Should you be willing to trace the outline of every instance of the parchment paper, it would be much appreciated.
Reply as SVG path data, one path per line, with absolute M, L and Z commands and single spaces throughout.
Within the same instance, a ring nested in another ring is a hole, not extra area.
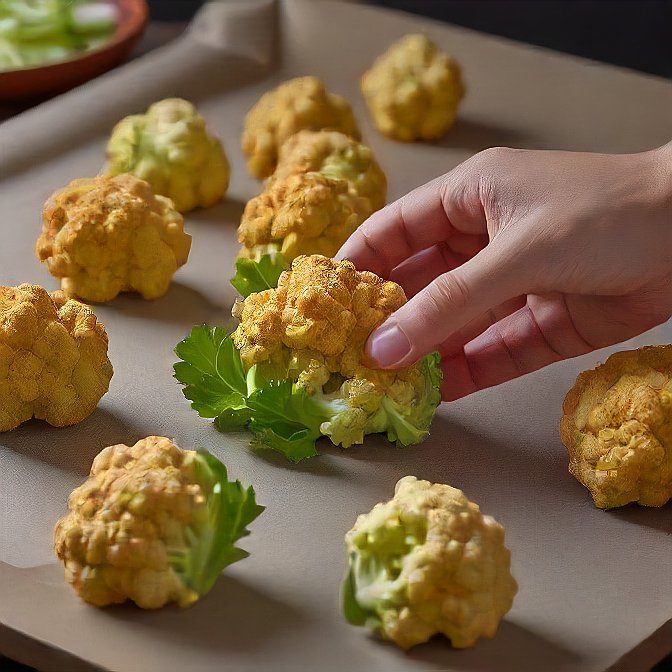
M 222 435 L 190 409 L 172 375 L 173 347 L 196 322 L 230 324 L 229 310 L 235 295 L 228 282 L 236 249 L 235 229 L 245 202 L 261 188 L 245 171 L 239 144 L 243 115 L 262 93 L 292 75 L 317 74 L 352 102 L 365 137 L 388 174 L 391 199 L 444 172 L 476 152 L 492 145 L 614 152 L 639 151 L 661 144 L 672 138 L 672 86 L 662 80 L 391 12 L 315 0 L 244 0 L 207 5 L 183 39 L 0 126 L 0 285 L 37 282 L 53 290 L 57 285 L 33 255 L 43 200 L 71 179 L 96 173 L 102 164 L 106 137 L 115 121 L 162 97 L 178 95 L 194 100 L 222 139 L 234 167 L 230 193 L 221 205 L 187 215 L 187 227 L 194 239 L 191 257 L 164 298 L 151 302 L 127 295 L 96 309 L 108 331 L 115 376 L 96 413 L 78 426 L 58 430 L 36 420 L 0 437 L 0 650 L 47 670 L 106 668 L 115 670 L 352 671 L 463 670 L 475 671 L 646 670 L 672 648 L 671 509 L 628 508 L 607 513 L 596 510 L 586 490 L 567 474 L 567 455 L 557 436 L 561 402 L 578 372 L 607 358 L 604 350 L 441 407 L 428 442 L 401 451 L 377 439 L 347 451 L 322 443 L 323 456 L 294 467 L 277 455 L 250 453 L 245 435 Z M 187 611 L 169 608 L 151 614 L 129 606 L 100 610 L 84 605 L 66 584 L 51 552 L 51 526 L 64 511 L 67 494 L 88 472 L 92 458 L 107 444 L 133 441 L 150 434 L 168 435 L 184 447 L 205 446 L 226 462 L 232 475 L 254 485 L 266 509 L 243 544 L 252 556 L 226 570 L 210 595 Z M 405 654 L 344 623 L 339 610 L 339 588 L 346 561 L 342 538 L 359 514 L 391 496 L 396 479 L 407 474 L 455 485 L 504 524 L 520 591 L 496 638 L 460 652 L 440 638 Z M 372 127 L 357 89 L 358 76 L 387 45 L 406 32 L 423 30 L 462 62 L 469 91 L 456 127 L 437 144 L 399 144 L 382 138 Z M 672 331 L 668 323 L 621 347 L 669 341 Z

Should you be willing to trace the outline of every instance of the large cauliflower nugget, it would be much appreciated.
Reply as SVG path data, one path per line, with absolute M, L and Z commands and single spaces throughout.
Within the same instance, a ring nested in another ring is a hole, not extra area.
M 107 447 L 94 459 L 89 479 L 72 492 L 68 500 L 69 512 L 55 525 L 54 544 L 56 555 L 64 562 L 66 579 L 84 600 L 99 607 L 131 600 L 144 609 L 159 608 L 172 601 L 185 608 L 209 591 L 224 567 L 247 556 L 247 552 L 233 546 L 236 540 L 249 534 L 246 527 L 264 508 L 256 504 L 253 488 L 244 488 L 238 481 L 229 482 L 224 465 L 208 453 L 180 449 L 166 437 L 150 436 L 130 447 L 122 444 Z
M 459 65 L 452 57 L 440 51 L 436 45 L 424 35 L 410 34 L 398 41 L 376 60 L 371 68 L 361 77 L 361 89 L 374 122 L 379 131 L 390 138 L 403 141 L 412 141 L 417 139 L 430 140 L 440 138 L 454 123 L 460 102 L 465 92 Z
M 611 508 L 634 502 L 647 506 L 664 506 L 672 496 L 672 345 L 662 345 L 615 353 L 595 369 L 581 373 L 564 400 L 560 431 L 562 440 L 570 453 L 569 471 L 589 489 L 596 505 L 601 508 Z
M 46 261 L 51 274 L 61 279 L 61 288 L 68 295 L 96 302 L 110 301 L 123 291 L 137 291 L 147 300 L 165 295 L 174 272 L 187 261 L 192 237 L 184 232 L 182 216 L 173 208 L 170 199 L 154 195 L 148 183 L 128 174 L 111 178 L 103 176 L 75 180 L 49 198 L 43 209 L 43 228 L 36 245 L 36 254 L 41 261 Z
M 101 397 L 107 392 L 113 372 L 112 366 L 107 356 L 108 338 L 103 325 L 97 322 L 94 312 L 88 307 L 74 300 L 68 300 L 60 291 L 51 295 L 37 285 L 23 284 L 17 287 L 0 287 L 0 431 L 7 431 L 34 417 L 56 426 L 72 425 L 85 419 L 96 407 Z
M 457 649 L 473 646 L 479 637 L 494 637 L 501 619 L 511 608 L 518 585 L 510 573 L 510 552 L 504 545 L 504 529 L 496 520 L 486 515 L 459 490 L 443 484 L 432 484 L 409 475 L 397 483 L 393 500 L 376 505 L 371 512 L 359 516 L 353 528 L 345 535 L 349 557 L 349 573 L 344 585 L 344 610 L 347 620 L 356 625 L 369 625 L 383 637 L 406 649 L 426 641 L 438 633 L 443 633 Z
M 369 199 L 373 212 L 385 206 L 387 191 L 387 180 L 371 149 L 342 133 L 335 131 L 311 131 L 305 130 L 297 133 L 288 139 L 280 148 L 278 163 L 272 179 L 282 179 L 294 174 L 313 172 L 318 172 L 327 177 L 347 180 L 353 193 Z
M 251 295 L 235 311 L 241 322 L 232 337 L 246 367 L 266 363 L 271 365 L 309 359 L 325 367 L 329 373 L 338 373 L 348 378 L 355 376 L 358 371 L 365 377 L 391 382 L 400 375 L 408 374 L 408 370 L 386 371 L 368 369 L 361 364 L 363 346 L 370 332 L 407 301 L 402 288 L 394 282 L 383 280 L 373 273 L 357 271 L 351 262 L 334 260 L 318 255 L 297 257 L 290 270 L 281 276 L 278 288 Z
M 267 177 L 274 172 L 280 146 L 290 137 L 302 129 L 313 130 L 327 129 L 339 131 L 356 139 L 360 137 L 358 128 L 349 103 L 342 97 L 328 92 L 320 79 L 312 76 L 305 76 L 286 81 L 275 89 L 264 94 L 246 115 L 242 141 L 242 150 L 248 158 L 248 168 L 251 174 L 260 179 Z
M 315 172 L 290 175 L 274 181 L 265 191 L 247 203 L 238 230 L 238 239 L 243 245 L 239 256 L 256 260 L 274 250 L 281 253 L 285 262 L 289 263 L 302 254 L 321 254 L 325 256 L 332 256 L 371 212 L 370 201 L 350 192 L 348 183 L 345 179 L 331 178 Z
M 241 323 L 231 336 L 219 328 L 197 327 L 175 350 L 183 361 L 175 365 L 176 376 L 185 386 L 184 393 L 202 417 L 212 417 L 221 431 L 248 427 L 255 433 L 255 444 L 277 450 L 295 462 L 316 454 L 315 443 L 320 436 L 329 436 L 333 443 L 345 447 L 362 443 L 366 434 L 384 432 L 390 440 L 406 446 L 425 439 L 440 398 L 441 373 L 438 353 L 429 355 L 416 364 L 397 371 L 370 370 L 362 362 L 363 346 L 370 332 L 406 301 L 402 288 L 369 272 L 358 272 L 350 262 L 337 262 L 319 255 L 296 257 L 290 271 L 283 271 L 277 288 L 253 294 L 233 308 Z
M 128 172 L 148 182 L 156 193 L 170 198 L 179 212 L 186 212 L 197 207 L 209 207 L 221 199 L 229 187 L 230 167 L 221 142 L 208 133 L 205 121 L 191 102 L 177 98 L 169 98 L 150 105 L 146 113 L 128 116 L 118 123 L 113 130 L 107 146 L 108 163 L 105 170 L 110 176 Z

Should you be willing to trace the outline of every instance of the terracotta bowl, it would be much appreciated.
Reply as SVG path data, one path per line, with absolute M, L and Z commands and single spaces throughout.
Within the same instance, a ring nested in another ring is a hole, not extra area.
M 146 0 L 114 0 L 118 13 L 117 29 L 107 42 L 95 49 L 70 59 L 41 66 L 24 68 L 0 72 L 0 101 L 18 101 L 32 99 L 42 99 L 70 89 L 114 67 L 125 59 L 141 37 L 148 18 L 148 8 Z

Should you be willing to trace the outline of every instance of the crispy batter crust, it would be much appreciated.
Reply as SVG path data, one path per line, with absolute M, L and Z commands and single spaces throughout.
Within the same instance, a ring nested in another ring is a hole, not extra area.
M 277 244 L 288 263 L 301 254 L 321 254 L 332 257 L 347 239 L 371 212 L 369 200 L 351 193 L 346 180 L 327 177 L 319 173 L 312 172 L 295 174 L 273 181 L 265 191 L 247 203 L 238 230 L 238 239 L 246 249 L 241 256 L 253 256 L 254 247 Z
M 271 91 L 264 94 L 246 115 L 242 141 L 242 150 L 248 158 L 248 168 L 251 174 L 261 179 L 270 176 L 275 169 L 280 146 L 290 137 L 299 131 L 305 129 L 313 130 L 330 129 L 340 131 L 349 136 L 359 140 L 360 134 L 349 103 L 342 97 L 328 92 L 323 82 L 316 77 L 308 76 L 286 81 Z
M 107 392 L 113 369 L 107 355 L 108 339 L 104 326 L 98 322 L 92 309 L 74 300 L 70 300 L 60 291 L 51 295 L 41 287 L 31 284 L 23 284 L 16 287 L 0 287 L 0 431 L 7 431 L 34 417 L 45 420 L 55 426 L 65 426 L 81 422 L 95 409 L 101 397 Z
M 138 291 L 145 299 L 158 298 L 166 292 L 175 271 L 187 261 L 192 239 L 183 229 L 183 219 L 167 198 L 154 195 L 148 183 L 129 174 L 113 177 L 102 176 L 75 180 L 51 196 L 44 205 L 42 231 L 36 243 L 36 256 L 47 263 L 50 273 L 61 280 L 61 289 L 69 296 L 97 302 L 109 301 L 124 291 Z
M 659 345 L 615 353 L 603 364 L 578 376 L 575 384 L 565 397 L 559 435 L 568 450 L 570 458 L 569 471 L 590 490 L 596 505 L 601 508 L 609 508 L 633 502 L 649 506 L 663 506 L 672 496 L 672 345 Z
M 291 175 L 302 173 L 317 172 L 333 178 L 346 179 L 353 194 L 368 198 L 374 211 L 383 207 L 386 201 L 387 187 L 386 177 L 369 147 L 340 132 L 323 130 L 317 131 L 302 130 L 290 137 L 280 148 L 278 164 L 272 178 L 281 180 Z
M 66 579 L 84 600 L 99 607 L 131 600 L 141 607 L 148 609 L 160 608 L 172 600 L 185 607 L 195 601 L 199 596 L 180 582 L 169 563 L 168 546 L 184 546 L 189 527 L 205 515 L 206 497 L 193 466 L 195 451 L 182 450 L 166 437 L 150 436 L 131 446 L 120 444 L 105 448 L 94 459 L 89 478 L 71 493 L 68 499 L 68 513 L 57 522 L 54 531 L 54 551 L 65 567 Z
M 465 93 L 460 67 L 456 60 L 439 50 L 436 44 L 423 35 L 410 34 L 398 41 L 376 60 L 372 66 L 361 78 L 361 89 L 375 125 L 381 133 L 391 138 L 402 141 L 429 140 L 441 137 L 455 122 L 458 107 Z
M 337 371 L 350 378 L 360 365 L 363 345 L 370 332 L 388 316 L 407 301 L 401 286 L 382 279 L 371 272 L 358 272 L 351 262 L 333 260 L 319 255 L 301 256 L 294 260 L 291 271 L 281 274 L 278 288 L 250 295 L 244 302 L 241 313 L 241 322 L 233 336 L 236 347 L 240 348 L 242 360 L 248 368 L 256 363 L 268 360 L 284 346 L 293 350 L 309 350 L 323 356 L 332 371 Z

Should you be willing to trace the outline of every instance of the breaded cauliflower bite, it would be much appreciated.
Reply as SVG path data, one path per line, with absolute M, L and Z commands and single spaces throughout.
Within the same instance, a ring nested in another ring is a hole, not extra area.
M 105 448 L 94 459 L 89 478 L 68 497 L 68 513 L 57 522 L 54 531 L 54 551 L 65 567 L 65 577 L 82 599 L 96 606 L 104 606 L 131 600 L 143 609 L 157 609 L 172 601 L 185 608 L 209 591 L 224 567 L 247 556 L 247 552 L 234 546 L 236 540 L 248 534 L 246 526 L 264 510 L 256 504 L 253 489 L 228 480 L 226 468 L 212 455 L 199 451 L 181 449 L 166 437 L 150 436 L 131 446 L 120 444 Z
M 597 507 L 606 509 L 634 502 L 646 506 L 664 506 L 672 496 L 672 345 L 659 345 L 615 353 L 597 368 L 581 373 L 564 400 L 560 434 L 570 456 L 569 470 L 590 492 Z
M 325 436 L 342 448 L 362 444 L 367 434 L 385 434 L 389 441 L 405 447 L 425 440 L 441 398 L 442 371 L 438 352 L 428 354 L 412 365 L 398 370 L 371 370 L 362 363 L 364 345 L 370 333 L 407 300 L 401 287 L 370 272 L 358 272 L 352 263 L 315 255 L 301 255 L 292 262 L 291 269 L 280 272 L 277 287 L 249 293 L 244 301 L 236 301 L 232 313 L 241 322 L 231 335 L 222 327 L 197 326 L 175 349 L 180 361 L 174 365 L 175 377 L 185 386 L 183 392 L 200 416 L 214 419 L 215 427 L 224 432 L 250 428 L 255 446 L 276 450 L 295 462 L 318 454 L 316 442 Z
M 345 261 L 338 262 L 320 255 L 297 257 L 292 264 L 291 270 L 282 274 L 277 288 L 250 295 L 235 311 L 241 322 L 232 337 L 246 367 L 282 356 L 288 348 L 296 355 L 300 351 L 323 362 L 330 372 L 337 372 L 348 378 L 365 371 L 373 378 L 393 378 L 404 371 L 376 371 L 365 369 L 361 363 L 363 347 L 370 332 L 407 301 L 402 288 L 394 282 L 385 281 L 371 272 L 358 272 L 352 263 Z
M 511 608 L 518 586 L 510 571 L 510 553 L 504 544 L 504 528 L 493 518 L 486 515 L 458 489 L 406 476 L 397 483 L 393 499 L 376 505 L 370 512 L 359 516 L 354 526 L 345 536 L 349 558 L 349 572 L 344 585 L 344 610 L 347 620 L 356 625 L 368 625 L 384 638 L 405 649 L 427 641 L 436 634 L 444 634 L 456 648 L 472 647 L 481 637 L 494 638 L 501 619 Z
M 229 187 L 230 167 L 220 140 L 208 133 L 204 119 L 191 102 L 177 98 L 170 98 L 155 103 L 149 107 L 146 113 L 127 116 L 115 126 L 108 142 L 106 173 L 112 176 L 124 173 L 130 173 L 148 182 L 155 193 L 171 198 L 177 211 L 186 212 L 198 207 L 208 207 L 221 200 Z
M 313 131 L 303 130 L 290 137 L 280 148 L 278 163 L 273 178 L 280 180 L 294 174 L 316 172 L 331 178 L 346 179 L 349 183 L 351 191 L 355 194 L 369 199 L 373 212 L 385 206 L 387 191 L 387 182 L 386 177 L 369 147 L 340 132 L 334 131 Z
M 333 443 L 345 447 L 363 443 L 365 434 L 386 432 L 389 440 L 407 446 L 426 439 L 440 396 L 441 371 L 438 365 L 438 352 L 427 356 L 416 364 L 397 370 L 373 370 L 362 364 L 363 347 L 371 331 L 407 301 L 402 288 L 369 272 L 358 272 L 351 262 L 334 260 L 318 255 L 296 257 L 290 270 L 282 273 L 277 288 L 252 294 L 234 307 L 234 315 L 241 320 L 232 337 L 246 371 L 256 364 L 261 374 L 271 379 L 289 379 L 309 394 L 324 417 L 324 421 L 318 425 L 320 434 L 329 436 Z
M 356 229 L 371 213 L 370 200 L 352 193 L 347 180 L 329 177 L 317 172 L 293 174 L 273 181 L 263 193 L 247 202 L 238 230 L 238 240 L 243 245 L 240 256 L 252 259 L 256 259 L 274 249 L 281 252 L 287 264 L 301 254 L 320 254 L 331 257 Z
M 349 103 L 340 96 L 327 91 L 323 82 L 315 76 L 305 76 L 286 81 L 273 90 L 264 94 L 246 115 L 242 141 L 242 150 L 248 158 L 248 168 L 251 174 L 260 179 L 270 176 L 275 170 L 280 146 L 290 137 L 302 129 L 313 130 L 327 129 L 339 131 L 355 139 L 360 139 L 359 130 Z
M 465 93 L 459 64 L 423 34 L 409 34 L 391 46 L 385 53 L 378 57 L 372 66 L 361 78 L 361 90 L 373 120 L 379 131 L 390 138 L 402 141 L 431 140 L 439 138 L 454 124 L 459 105 Z
M 120 292 L 135 291 L 147 299 L 159 298 L 168 290 L 172 276 L 187 260 L 191 245 L 191 236 L 184 232 L 183 219 L 168 198 L 154 195 L 149 184 L 129 174 L 113 177 L 102 176 L 75 180 L 51 196 L 44 205 L 42 232 L 36 243 L 36 256 L 48 265 L 50 273 L 61 280 L 61 289 L 69 296 L 95 302 L 104 302 L 115 298 Z
M 56 426 L 72 425 L 84 420 L 96 407 L 101 397 L 107 392 L 113 369 L 107 355 L 108 339 L 104 326 L 98 322 L 94 313 L 89 307 L 65 297 L 62 292 L 49 293 L 37 285 L 23 284 L 16 287 L 0 287 L 0 431 L 7 431 L 34 417 Z

